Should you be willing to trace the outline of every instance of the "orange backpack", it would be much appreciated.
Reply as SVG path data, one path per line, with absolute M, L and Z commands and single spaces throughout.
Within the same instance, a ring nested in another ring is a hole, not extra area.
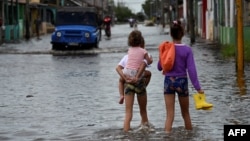
M 174 64 L 175 56 L 175 50 L 174 43 L 172 42 L 165 41 L 159 45 L 159 58 L 160 62 L 163 72 L 164 75 L 165 73 L 170 71 L 172 68 Z

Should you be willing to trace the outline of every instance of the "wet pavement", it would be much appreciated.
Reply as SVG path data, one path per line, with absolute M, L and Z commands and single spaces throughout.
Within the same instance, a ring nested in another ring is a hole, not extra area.
M 139 24 L 139 29 L 143 33 L 146 43 L 146 48 L 155 60 L 149 69 L 152 73 L 152 78 L 147 89 L 148 93 L 148 114 L 150 121 L 155 127 L 156 131 L 151 133 L 145 132 L 134 132 L 126 134 L 122 132 L 124 113 L 124 105 L 118 104 L 119 95 L 118 92 L 118 75 L 115 70 L 116 65 L 126 53 L 127 48 L 127 35 L 132 29 L 127 25 L 117 25 L 112 28 L 112 39 L 106 40 L 104 36 L 98 49 L 78 51 L 51 51 L 50 36 L 46 35 L 42 36 L 42 40 L 31 39 L 29 42 L 21 41 L 17 44 L 4 44 L 0 46 L 0 141 L 97 141 L 101 140 L 106 141 L 135 141 L 139 140 L 148 141 L 160 141 L 164 140 L 171 141 L 219 141 L 223 140 L 223 125 L 228 124 L 249 124 L 250 120 L 250 108 L 249 104 L 250 100 L 250 69 L 249 64 L 245 64 L 245 72 L 242 76 L 235 72 L 235 61 L 232 59 L 226 59 L 222 58 L 215 44 L 202 40 L 198 40 L 196 44 L 192 45 L 201 84 L 207 95 L 207 101 L 214 103 L 214 108 L 209 111 L 195 110 L 192 96 L 190 96 L 190 109 L 194 130 L 190 132 L 184 130 L 178 102 L 176 102 L 176 109 L 173 133 L 170 135 L 166 135 L 163 130 L 165 119 L 165 111 L 163 95 L 163 76 L 156 68 L 158 57 L 158 52 L 157 47 L 160 42 L 171 38 L 166 34 L 160 34 L 160 27 L 146 27 Z M 139 125 L 140 121 L 138 105 L 135 101 L 134 110 L 134 116 L 131 124 L 134 129 Z M 189 85 L 190 93 L 196 93 L 190 81 Z M 189 37 L 184 37 L 183 41 L 189 44 Z

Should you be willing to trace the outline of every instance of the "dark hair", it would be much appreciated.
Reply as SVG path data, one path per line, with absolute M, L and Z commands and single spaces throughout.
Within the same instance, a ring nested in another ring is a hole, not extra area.
M 128 41 L 128 45 L 132 47 L 140 46 L 142 41 L 142 35 L 140 31 L 138 30 L 134 30 L 129 34 Z
M 177 21 L 173 21 L 171 25 L 170 32 L 171 35 L 173 39 L 177 40 L 181 40 L 184 35 L 184 30 L 180 21 L 179 20 Z

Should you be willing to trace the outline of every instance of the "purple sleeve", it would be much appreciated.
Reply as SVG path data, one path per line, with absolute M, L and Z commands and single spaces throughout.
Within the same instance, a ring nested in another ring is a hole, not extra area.
M 161 66 L 160 61 L 159 59 L 157 66 L 158 70 L 161 71 L 162 71 L 162 67 Z
M 188 55 L 187 60 L 187 69 L 189 77 L 193 85 L 196 90 L 200 90 L 201 88 L 198 78 L 197 74 L 196 67 L 194 59 L 193 54 L 191 51 Z

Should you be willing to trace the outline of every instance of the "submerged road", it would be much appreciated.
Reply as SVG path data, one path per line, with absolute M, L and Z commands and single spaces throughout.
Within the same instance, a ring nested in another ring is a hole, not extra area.
M 114 69 L 127 50 L 127 36 L 132 29 L 127 25 L 115 25 L 112 29 L 112 39 L 106 40 L 104 34 L 102 40 L 98 49 L 80 51 L 52 51 L 50 43 L 50 35 L 46 35 L 42 36 L 42 40 L 31 39 L 29 42 L 21 41 L 17 44 L 5 44 L 0 46 L 0 128 L 0 141 L 97 141 L 101 140 L 106 141 L 115 140 L 132 141 L 139 140 L 160 141 L 164 140 L 179 141 L 199 141 L 203 140 L 212 141 L 223 141 L 224 124 L 250 124 L 250 90 L 249 86 L 250 82 L 250 68 L 248 63 L 245 67 L 245 74 L 241 76 L 235 72 L 235 61 L 232 59 L 225 59 L 221 57 L 218 47 L 214 44 L 206 41 L 199 40 L 192 47 L 201 84 L 206 93 L 208 101 L 214 104 L 214 108 L 211 111 L 195 110 L 192 95 L 190 95 L 190 109 L 194 130 L 190 132 L 186 132 L 183 127 L 183 123 L 178 102 L 176 102 L 176 109 L 173 133 L 167 136 L 163 131 L 165 119 L 165 107 L 163 95 L 163 82 L 164 78 L 161 73 L 157 70 L 156 66 L 158 58 L 158 46 L 160 42 L 171 39 L 168 34 L 160 34 L 160 27 L 147 27 L 139 24 L 138 29 L 142 31 L 146 42 L 146 48 L 153 57 L 154 61 L 152 65 L 149 69 L 152 73 L 152 78 L 147 89 L 148 93 L 148 113 L 150 122 L 155 126 L 157 132 L 149 133 L 142 132 L 125 134 L 122 130 L 124 115 L 124 105 L 118 104 L 119 95 L 118 92 L 118 75 Z M 135 101 L 134 110 L 134 116 L 131 124 L 134 129 L 139 125 L 140 121 L 138 105 Z M 190 81 L 189 86 L 190 94 L 196 93 Z M 182 41 L 188 44 L 190 39 L 186 36 Z

